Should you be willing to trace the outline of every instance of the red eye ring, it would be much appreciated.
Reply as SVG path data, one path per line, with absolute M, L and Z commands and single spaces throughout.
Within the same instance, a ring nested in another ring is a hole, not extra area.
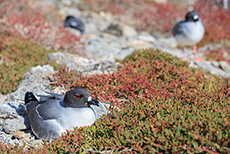
M 73 96 L 76 98 L 79 99 L 81 98 L 81 96 L 77 94 Z

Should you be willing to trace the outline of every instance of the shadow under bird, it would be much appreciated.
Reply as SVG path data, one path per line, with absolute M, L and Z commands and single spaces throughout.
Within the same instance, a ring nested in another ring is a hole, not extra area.
M 183 54 L 183 59 L 181 60 L 185 61 L 185 57 L 184 46 L 193 46 L 194 57 L 194 61 L 205 61 L 197 56 L 197 43 L 199 43 L 202 39 L 204 35 L 205 30 L 203 25 L 199 18 L 198 13 L 195 11 L 189 11 L 186 15 L 184 20 L 177 23 L 175 25 L 173 29 L 173 36 L 174 36 L 178 43 L 182 48 Z
M 85 31 L 85 26 L 82 20 L 78 19 L 77 19 L 73 16 L 69 16 L 71 15 L 67 16 L 64 22 L 64 26 L 67 27 L 69 27 L 77 30 L 81 32 L 81 35 L 83 35 Z
M 96 100 L 91 98 L 90 93 L 88 90 L 81 88 L 78 88 L 68 91 L 67 91 L 65 95 L 52 93 L 48 93 L 49 95 L 40 96 L 40 100 L 39 102 L 32 92 L 27 92 L 25 95 L 25 102 L 27 113 L 31 128 L 34 134 L 39 138 L 46 140 L 53 139 L 59 136 L 67 130 L 73 130 L 73 127 L 90 126 L 95 122 L 96 118 L 96 113 L 91 106 L 92 105 L 100 106 L 100 102 Z

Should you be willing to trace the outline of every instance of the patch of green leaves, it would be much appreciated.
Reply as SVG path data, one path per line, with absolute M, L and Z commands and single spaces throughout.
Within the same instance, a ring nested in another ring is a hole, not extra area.
M 187 63 L 181 61 L 171 55 L 150 49 L 134 52 L 124 60 L 124 66 L 119 69 L 115 73 L 89 76 L 83 76 L 80 72 L 68 71 L 63 68 L 58 73 L 53 76 L 56 85 L 63 85 L 68 89 L 75 87 L 83 87 L 88 89 L 93 97 L 101 101 L 111 102 L 110 114 L 95 122 L 92 126 L 77 128 L 73 131 L 65 133 L 62 137 L 44 144 L 43 148 L 46 152 L 65 153 L 97 153 L 101 152 L 120 153 L 203 153 L 209 152 L 230 153 L 229 145 L 230 115 L 230 81 L 213 76 L 205 77 L 205 74 L 195 69 L 190 69 Z
M 113 74 L 109 74 L 90 76 L 83 76 L 73 71 L 68 72 L 64 69 L 57 73 L 54 77 L 58 84 L 64 84 L 67 88 L 74 87 L 83 87 L 89 89 L 93 97 L 97 97 L 99 100 L 112 102 L 113 106 L 117 106 L 122 109 L 120 111 L 111 108 L 111 114 L 96 122 L 93 126 L 77 129 L 68 136 L 63 136 L 61 141 L 76 145 L 76 146 L 70 150 L 77 151 L 103 152 L 108 151 L 117 153 L 124 152 L 134 152 L 143 153 L 148 152 L 152 153 L 157 152 L 208 152 L 212 151 L 219 152 L 224 152 L 229 151 L 229 133 L 230 127 L 229 116 L 230 110 L 229 105 L 230 97 L 230 81 L 213 76 L 206 78 L 204 74 L 188 67 L 188 63 L 182 62 L 178 59 L 166 53 L 151 49 L 135 51 L 130 55 L 125 58 L 123 67 Z M 50 149 L 59 146 L 63 147 L 58 140 L 46 145 Z M 206 147 L 214 147 L 211 150 Z M 68 76 L 72 76 L 71 80 Z
M 54 52 L 56 51 L 52 50 L 48 50 L 26 40 L 13 37 L 9 36 L 2 36 L 0 42 L 0 57 L 2 61 L 0 65 L 0 84 L 1 88 L 0 92 L 4 94 L 6 94 L 15 91 L 25 76 L 24 74 L 32 67 L 39 65 L 49 64 L 54 65 L 57 69 L 57 65 L 56 65 L 52 62 L 47 62 L 46 60 L 48 56 L 49 53 Z

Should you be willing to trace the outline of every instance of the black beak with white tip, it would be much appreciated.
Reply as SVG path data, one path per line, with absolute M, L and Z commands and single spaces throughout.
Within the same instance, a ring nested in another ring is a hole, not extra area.
M 96 105 L 99 106 L 99 101 L 95 99 L 90 99 L 92 100 L 88 101 L 88 106 L 92 105 Z

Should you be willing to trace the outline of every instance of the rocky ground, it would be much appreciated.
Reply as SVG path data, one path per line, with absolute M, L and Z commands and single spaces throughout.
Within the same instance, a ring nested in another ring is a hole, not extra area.
M 182 58 L 182 53 L 180 49 L 176 48 L 177 44 L 173 37 L 159 38 L 155 38 L 147 32 L 138 32 L 132 27 L 116 20 L 111 14 L 103 12 L 99 14 L 91 12 L 82 12 L 75 8 L 68 7 L 68 0 L 58 5 L 53 1 L 49 2 L 55 5 L 63 17 L 70 14 L 82 19 L 86 27 L 86 31 L 81 39 L 85 44 L 85 48 L 80 50 L 85 52 L 86 57 L 82 57 L 65 53 L 53 53 L 49 55 L 48 60 L 56 60 L 57 63 L 65 65 L 70 69 L 75 69 L 87 74 L 111 73 L 115 71 L 118 65 L 115 61 L 115 59 L 122 59 L 127 55 L 131 53 L 136 49 L 151 48 L 158 49 L 171 54 L 180 58 Z M 44 66 L 38 66 L 30 69 L 25 78 L 16 91 L 7 95 L 0 95 L 0 142 L 14 144 L 18 142 L 21 146 L 24 142 L 33 147 L 37 143 L 41 143 L 42 141 L 36 138 L 31 132 L 28 121 L 25 115 L 24 100 L 25 91 L 31 91 L 37 94 L 45 94 L 44 91 L 49 91 L 57 93 L 64 93 L 65 91 L 64 87 L 51 87 L 49 76 L 55 72 L 52 66 L 46 65 Z M 222 61 L 218 62 L 214 61 L 194 62 L 193 57 L 192 50 L 187 47 L 186 52 L 191 67 L 200 67 L 213 74 L 225 77 L 230 77 L 230 68 L 226 61 Z M 199 56 L 205 59 L 205 57 L 202 51 L 209 49 L 214 49 L 218 47 L 218 44 L 211 44 L 199 48 Z M 97 109 L 99 117 L 106 112 L 105 110 L 98 108 Z M 70 31 L 79 36 L 78 32 L 70 29 Z

